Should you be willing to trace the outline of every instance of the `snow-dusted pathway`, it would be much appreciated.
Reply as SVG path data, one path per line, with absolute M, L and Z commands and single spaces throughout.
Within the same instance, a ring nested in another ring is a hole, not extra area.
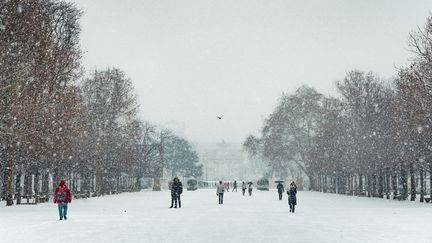
M 215 190 L 199 190 L 194 192 L 185 191 L 182 197 L 182 209 L 169 209 L 170 195 L 168 191 L 156 192 L 147 191 L 73 201 L 69 210 L 69 219 L 65 221 L 58 221 L 56 206 L 51 203 L 34 206 L 20 205 L 8 208 L 0 205 L 0 242 L 80 242 L 174 242 L 178 243 L 189 242 L 231 242 L 235 243 L 250 242 L 334 242 L 432 242 L 431 228 L 432 205 L 407 202 L 397 202 L 378 199 L 352 197 L 300 191 L 298 195 L 299 204 L 295 214 L 290 214 L 285 196 L 283 201 L 278 201 L 276 191 L 265 192 L 255 191 L 252 197 L 242 196 L 240 191 L 236 193 L 225 193 L 225 205 L 218 205 Z

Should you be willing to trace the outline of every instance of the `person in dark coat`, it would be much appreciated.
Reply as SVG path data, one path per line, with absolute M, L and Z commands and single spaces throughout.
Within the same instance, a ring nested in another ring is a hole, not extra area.
M 287 192 L 288 196 L 288 200 L 290 207 L 290 212 L 294 213 L 295 207 L 297 204 L 296 193 L 297 195 L 297 188 L 295 183 L 293 181 L 290 185 L 290 189 Z
M 183 190 L 181 181 L 177 178 L 179 177 L 175 177 L 173 180 L 173 182 L 171 188 L 171 198 L 172 196 L 171 204 L 170 208 L 177 208 L 177 201 L 178 203 L 179 208 L 181 208 L 181 204 L 180 195 L 182 194 Z
M 279 182 L 277 186 L 277 188 L 279 196 L 279 200 L 282 200 L 282 196 L 284 191 L 284 188 L 281 182 Z
M 58 204 L 58 208 L 60 220 L 64 220 L 63 219 L 67 220 L 67 216 L 68 204 L 69 202 L 70 204 L 72 199 L 70 191 L 66 184 L 64 180 L 61 180 L 59 186 L 55 189 L 54 196 L 54 203 Z
M 247 187 L 244 181 L 242 183 L 242 193 L 244 197 L 245 195 L 245 194 Z
M 235 180 L 233 184 L 233 188 L 232 192 L 234 192 L 234 189 L 237 193 L 237 181 Z
M 219 185 L 217 186 L 217 190 L 216 195 L 217 195 L 219 200 L 219 204 L 223 204 L 223 197 L 225 190 L 225 188 L 223 184 L 222 185 L 222 181 L 219 181 Z
M 252 194 L 253 188 L 252 183 L 249 183 L 248 190 L 249 196 L 253 195 Z

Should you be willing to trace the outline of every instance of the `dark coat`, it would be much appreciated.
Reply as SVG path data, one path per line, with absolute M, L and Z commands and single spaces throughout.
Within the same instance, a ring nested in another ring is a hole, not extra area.
M 282 193 L 284 190 L 284 188 L 282 184 L 280 182 L 277 186 L 277 189 L 279 193 Z
M 182 183 L 178 180 L 174 180 L 171 187 L 171 195 L 174 196 L 180 196 L 181 193 L 182 195 L 183 190 Z
M 289 190 L 287 192 L 288 196 L 288 200 L 289 204 L 296 205 L 297 205 L 297 200 L 296 198 L 297 190 L 295 186 L 291 186 Z

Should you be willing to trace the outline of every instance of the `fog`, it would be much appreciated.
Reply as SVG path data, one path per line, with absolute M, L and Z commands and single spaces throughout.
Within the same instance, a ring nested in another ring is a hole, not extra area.
M 165 0 L 73 0 L 83 10 L 81 44 L 85 52 L 83 63 L 87 70 L 117 67 L 125 71 L 132 80 L 138 93 L 142 118 L 156 124 L 172 128 L 178 133 L 196 142 L 241 142 L 250 133 L 257 133 L 264 119 L 272 110 L 282 92 L 292 92 L 303 83 L 314 87 L 325 94 L 333 94 L 335 81 L 343 78 L 350 69 L 372 70 L 385 78 L 391 78 L 399 67 L 406 65 L 411 55 L 407 48 L 408 33 L 422 25 L 432 6 L 432 2 L 424 0 L 414 2 L 398 0 L 372 1 L 315 0 L 311 1 L 270 1 L 244 0 L 236 1 L 220 0 L 216 1 L 204 0 L 187 1 Z M 220 121 L 216 115 L 224 115 Z

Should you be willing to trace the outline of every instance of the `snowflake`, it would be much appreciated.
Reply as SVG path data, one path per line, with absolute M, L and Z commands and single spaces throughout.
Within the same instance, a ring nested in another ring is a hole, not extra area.
M 22 13 L 23 11 L 23 9 L 22 5 L 18 5 L 17 10 L 18 13 Z

